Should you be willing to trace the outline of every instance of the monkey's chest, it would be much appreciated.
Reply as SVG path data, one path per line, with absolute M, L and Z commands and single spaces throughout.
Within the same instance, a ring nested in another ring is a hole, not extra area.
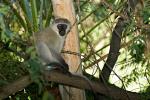
M 48 47 L 52 47 L 55 51 L 60 52 L 61 52 L 61 51 L 63 48 L 64 44 L 64 40 L 58 39 L 60 40 L 55 39 L 57 40 L 52 39 L 54 40 L 51 40 L 51 43 L 46 44 L 50 46 Z

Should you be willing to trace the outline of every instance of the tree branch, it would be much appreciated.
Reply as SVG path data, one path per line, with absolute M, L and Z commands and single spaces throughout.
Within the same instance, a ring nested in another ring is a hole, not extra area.
M 119 54 L 120 47 L 122 35 L 122 33 L 126 25 L 127 19 L 124 19 L 122 15 L 118 20 L 118 21 L 112 33 L 112 36 L 110 44 L 110 48 L 107 60 L 106 59 L 106 63 L 105 63 L 101 73 L 99 76 L 99 78 L 102 78 L 106 81 L 110 80 L 109 79 L 109 77 L 111 73 L 118 58 Z M 131 12 L 133 12 L 135 8 L 135 7 L 140 0 L 128 0 L 128 1 L 130 5 L 126 6 L 124 9 L 124 13 L 126 14 L 130 13 L 128 11 L 128 7 L 132 8 L 132 10 Z M 132 4 L 132 7 L 131 6 Z
M 69 86 L 78 88 L 83 89 L 91 90 L 90 86 L 89 85 L 86 80 L 80 77 L 73 75 L 71 76 L 64 74 L 57 70 L 58 71 L 54 70 L 52 71 L 48 71 L 44 72 L 44 76 L 46 80 L 51 81 L 62 84 L 67 85 Z M 126 91 L 117 87 L 109 85 L 106 90 L 106 85 L 102 84 L 104 83 L 92 82 L 91 80 L 91 84 L 95 92 L 99 93 L 104 94 L 111 97 L 115 99 L 126 100 L 128 100 L 128 98 L 126 94 L 127 93 L 131 100 L 138 100 L 140 99 L 140 95 L 137 93 L 132 92 L 128 91 Z M 17 92 L 20 90 L 24 89 L 26 87 L 30 84 L 32 83 L 32 82 L 29 75 L 25 76 L 10 84 L 0 88 L 0 99 L 3 99 L 8 97 L 8 96 Z M 109 90 L 109 94 L 108 92 Z
M 12 83 L 9 84 L 3 87 L 0 87 L 0 100 L 4 99 L 13 94 L 23 89 L 28 86 L 28 85 L 32 83 L 32 82 L 29 75 L 25 76 L 24 76 L 17 80 Z
M 120 18 L 119 17 L 118 22 L 115 27 L 113 32 L 112 35 L 110 46 L 110 48 L 109 52 L 108 57 L 105 64 L 104 65 L 104 66 L 100 75 L 100 78 L 104 78 L 105 81 L 108 81 L 109 79 L 110 74 L 118 58 L 119 54 L 120 46 L 121 42 L 122 32 L 124 28 L 125 24 L 125 20 L 122 18 Z

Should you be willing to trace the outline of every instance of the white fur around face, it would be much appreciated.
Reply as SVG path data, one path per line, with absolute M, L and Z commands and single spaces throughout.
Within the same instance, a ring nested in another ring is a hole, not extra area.
M 71 27 L 72 26 L 68 23 L 58 22 L 60 23 L 55 23 L 51 25 L 52 30 L 57 33 L 57 36 L 58 34 L 61 38 L 63 36 L 60 36 L 58 32 L 59 32 L 58 27 L 57 29 L 57 25 L 62 24 L 68 25 L 67 26 L 65 37 L 69 32 Z
M 55 39 L 51 39 L 53 40 L 53 43 L 50 45 L 56 46 L 54 47 L 57 52 L 61 52 L 61 51 L 63 48 L 65 40 L 67 35 L 70 30 L 71 26 L 70 23 L 60 22 L 56 22 L 58 23 L 54 23 L 51 25 L 51 29 L 57 34 L 52 34 L 55 35 Z M 66 24 L 67 25 L 66 34 L 63 36 L 59 35 L 59 31 L 57 27 L 57 25 L 59 25 L 60 24 Z

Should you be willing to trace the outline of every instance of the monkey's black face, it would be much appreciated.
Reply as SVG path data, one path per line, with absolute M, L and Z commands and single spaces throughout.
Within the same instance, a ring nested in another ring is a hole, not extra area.
M 65 24 L 58 24 L 57 27 L 59 31 L 59 33 L 62 37 L 63 36 L 66 34 L 67 25 Z

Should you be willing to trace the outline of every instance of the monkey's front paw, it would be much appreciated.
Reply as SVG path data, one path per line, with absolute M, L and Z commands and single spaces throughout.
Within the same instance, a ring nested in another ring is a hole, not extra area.
M 53 63 L 46 64 L 44 70 L 50 71 L 51 70 L 59 70 L 64 73 L 70 73 L 69 70 L 68 64 L 64 63 L 66 64 L 64 65 L 61 64 L 56 62 L 51 62 Z
M 46 66 L 45 65 L 44 70 L 50 70 L 59 69 L 57 67 L 51 66 Z
M 56 62 L 53 62 L 45 65 L 45 70 L 49 70 L 60 69 L 62 68 L 62 65 Z

